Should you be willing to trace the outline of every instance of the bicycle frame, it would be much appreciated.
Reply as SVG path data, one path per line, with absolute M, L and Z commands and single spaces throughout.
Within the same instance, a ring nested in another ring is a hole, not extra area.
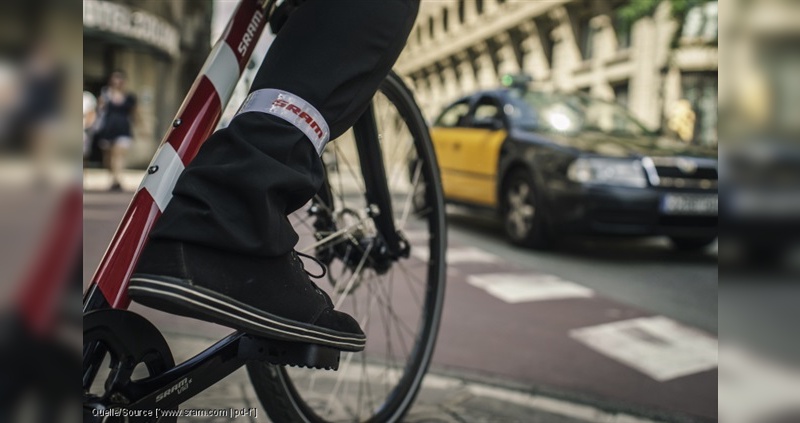
M 127 295 L 128 282 L 151 229 L 171 199 L 173 188 L 178 177 L 187 164 L 192 160 L 203 143 L 216 127 L 238 81 L 253 52 L 268 19 L 268 7 L 272 7 L 274 1 L 241 0 L 227 27 L 214 47 L 186 97 L 154 157 L 143 180 L 129 205 L 119 226 L 92 279 L 84 298 L 84 312 L 104 308 L 127 308 L 130 300 Z
M 107 309 L 126 309 L 130 302 L 127 291 L 129 280 L 152 227 L 171 199 L 171 192 L 180 174 L 215 128 L 238 80 L 246 66 L 265 27 L 275 0 L 241 0 L 221 37 L 214 46 L 173 121 L 172 127 L 164 137 L 148 169 L 147 174 L 141 183 L 129 205 L 84 295 L 83 304 L 83 314 L 96 310 Z M 88 389 L 87 383 L 93 379 L 106 352 L 98 342 L 91 345 L 84 345 L 83 370 L 84 389 Z M 198 357 L 215 356 L 225 352 L 224 346 L 219 343 Z M 233 339 L 228 337 L 227 344 Z
M 241 0 L 226 28 L 197 77 L 148 168 L 147 173 L 127 209 L 84 295 L 83 314 L 105 309 L 126 309 L 130 302 L 127 293 L 128 282 L 151 229 L 171 199 L 173 188 L 180 174 L 215 128 L 274 8 L 275 0 Z M 240 332 L 235 332 L 189 360 L 174 367 L 159 375 L 129 384 L 131 398 L 136 400 L 128 407 L 142 410 L 158 406 L 164 409 L 176 406 L 215 383 L 250 360 L 264 360 L 270 346 L 278 344 L 291 349 L 293 345 L 252 337 Z M 388 256 L 398 257 L 408 252 L 406 243 L 395 230 L 382 159 L 363 163 L 362 171 L 376 197 L 366 199 L 379 210 L 382 206 L 385 212 L 374 214 Z M 359 150 L 380 156 L 374 119 L 371 106 L 354 128 L 360 139 Z M 100 343 L 84 344 L 83 371 L 84 390 L 88 389 L 106 352 Z M 186 390 L 174 389 L 188 379 L 193 381 Z M 171 390 L 170 396 L 156 398 Z

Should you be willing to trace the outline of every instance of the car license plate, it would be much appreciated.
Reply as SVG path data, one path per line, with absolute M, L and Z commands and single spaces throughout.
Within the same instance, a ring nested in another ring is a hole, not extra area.
M 715 194 L 666 194 L 662 197 L 661 206 L 661 212 L 665 214 L 678 215 L 718 215 L 718 196 Z

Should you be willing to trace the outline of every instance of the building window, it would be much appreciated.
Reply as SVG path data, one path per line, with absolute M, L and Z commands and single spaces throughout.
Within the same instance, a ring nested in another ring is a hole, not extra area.
M 629 105 L 629 80 L 617 82 L 612 84 L 612 88 L 615 96 L 615 101 L 622 106 L 627 109 Z
M 578 36 L 579 46 L 583 60 L 590 60 L 593 56 L 594 44 L 595 36 L 597 31 L 591 23 L 591 16 L 587 16 L 580 19 L 579 24 L 579 38 Z
M 468 100 L 463 100 L 451 106 L 443 112 L 435 122 L 434 126 L 443 127 L 454 127 L 463 126 L 466 124 L 465 119 L 470 109 Z
M 459 0 L 458 7 L 459 22 L 462 24 L 465 22 L 465 0 Z
M 549 19 L 543 17 L 541 18 L 535 18 L 536 28 L 541 45 L 545 56 L 547 60 L 547 64 L 552 68 L 554 64 L 553 61 L 554 56 L 555 44 L 552 34 L 556 27 L 555 22 Z
M 483 0 L 476 0 L 476 6 L 477 14 L 480 15 L 483 13 L 484 9 L 484 7 Z
M 693 72 L 689 73 L 684 73 L 681 77 L 681 81 L 683 98 L 689 102 L 695 115 L 694 134 L 692 141 L 693 144 L 707 145 L 716 145 L 717 141 L 718 103 L 717 104 L 718 88 L 718 76 L 716 72 Z
M 445 33 L 447 33 L 449 29 L 448 24 L 449 26 L 449 10 L 450 9 L 446 8 L 443 11 L 442 22 L 443 20 L 443 28 Z
M 434 19 L 431 15 L 429 18 L 428 26 L 429 24 L 429 35 L 431 39 L 433 39 L 435 35 L 435 24 Z
M 632 44 L 632 32 L 633 22 L 630 20 L 620 19 L 618 12 L 613 14 L 612 22 L 617 40 L 617 49 L 622 50 L 630 48 Z
M 681 36 L 685 39 L 690 40 L 701 40 L 707 42 L 716 41 L 718 36 L 718 5 L 716 1 L 712 1 L 700 6 L 696 6 L 689 11 L 686 16 Z

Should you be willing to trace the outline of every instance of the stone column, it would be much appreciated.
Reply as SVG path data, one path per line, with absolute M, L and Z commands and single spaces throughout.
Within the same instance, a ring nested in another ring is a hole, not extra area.
M 497 10 L 499 6 L 498 0 L 484 0 L 483 10 L 484 14 L 492 14 L 497 11 Z
M 477 83 L 475 75 L 475 67 L 469 54 L 463 52 L 458 58 L 459 63 L 458 66 L 458 70 L 460 90 L 460 94 L 463 95 L 469 94 L 477 89 Z
M 458 80 L 456 76 L 456 72 L 449 60 L 445 63 L 441 72 L 442 78 L 444 81 L 444 85 L 442 91 L 442 99 L 444 100 L 444 104 L 448 104 L 452 101 L 455 100 L 459 93 Z
M 656 61 L 658 39 L 654 20 L 648 17 L 637 21 L 633 27 L 632 63 L 633 67 L 629 89 L 630 111 L 648 127 L 655 128 L 660 124 L 660 109 L 658 105 L 658 99 L 660 83 Z
M 464 20 L 466 25 L 470 25 L 478 20 L 477 9 L 477 4 L 476 0 L 465 0 L 464 8 L 465 12 L 464 11 L 465 18 Z
M 489 51 L 487 46 L 484 45 L 478 55 L 476 60 L 477 70 L 477 85 L 479 89 L 488 89 L 496 87 L 499 83 Z
M 430 100 L 430 88 L 427 76 L 422 72 L 418 72 L 413 75 L 415 83 L 415 99 L 425 115 L 426 107 Z
M 513 46 L 511 45 L 512 41 L 507 33 L 504 33 L 495 38 L 499 47 L 497 52 L 498 62 L 498 75 L 512 74 L 516 74 L 520 73 L 520 67 L 515 54 Z
M 523 33 L 527 34 L 522 43 L 522 48 L 524 52 L 523 60 L 522 71 L 532 76 L 535 82 L 547 80 L 550 76 L 550 68 L 540 39 L 539 34 L 533 21 L 529 21 L 522 29 Z
M 427 103 L 424 107 L 426 111 L 426 115 L 432 117 L 436 116 L 440 110 L 441 106 L 444 102 L 443 97 L 443 89 L 440 75 L 435 67 L 431 67 L 429 70 L 428 78 L 430 97 L 429 95 Z
M 551 74 L 553 83 L 556 89 L 570 91 L 574 89 L 571 76 L 575 67 L 582 63 L 582 59 L 579 47 L 572 30 L 572 25 L 567 10 L 563 7 L 558 7 L 550 11 L 549 17 L 558 23 L 552 34 L 554 41 L 553 62 L 551 68 Z

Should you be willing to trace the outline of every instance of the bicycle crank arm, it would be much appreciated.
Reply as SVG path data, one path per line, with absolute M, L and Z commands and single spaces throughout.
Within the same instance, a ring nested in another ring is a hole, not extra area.
M 176 407 L 235 371 L 249 361 L 261 361 L 276 365 L 300 366 L 323 369 L 337 370 L 339 362 L 339 350 L 317 345 L 273 340 L 251 336 L 241 332 L 235 332 L 194 357 L 159 375 L 143 380 L 129 382 L 123 394 L 129 398 L 141 398 L 125 408 L 131 410 L 141 410 L 170 409 Z

